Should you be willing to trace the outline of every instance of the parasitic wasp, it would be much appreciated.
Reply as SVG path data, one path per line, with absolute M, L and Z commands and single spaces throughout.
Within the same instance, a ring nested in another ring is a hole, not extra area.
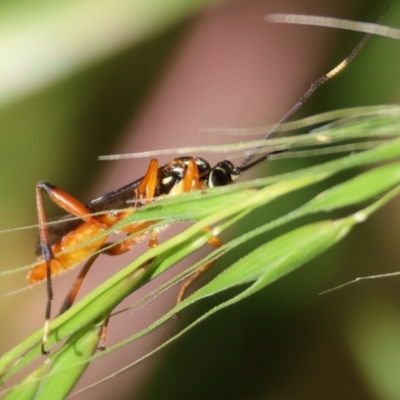
M 37 262 L 26 278 L 31 285 L 44 281 L 47 283 L 47 302 L 45 314 L 45 320 L 41 350 L 43 354 L 49 354 L 47 346 L 50 331 L 51 309 L 53 296 L 52 277 L 85 262 L 81 272 L 72 287 L 61 309 L 61 313 L 67 310 L 74 302 L 86 275 L 100 253 L 112 256 L 126 253 L 137 243 L 147 239 L 149 248 L 157 246 L 160 227 L 156 226 L 157 221 L 151 221 L 131 223 L 119 230 L 128 236 L 118 243 L 107 243 L 109 235 L 104 233 L 140 209 L 156 200 L 189 192 L 228 185 L 235 181 L 242 173 L 272 156 L 285 150 L 278 150 L 257 155 L 259 148 L 255 148 L 241 163 L 235 166 L 230 161 L 224 160 L 211 167 L 207 161 L 199 157 L 178 157 L 160 167 L 157 159 L 152 160 L 144 176 L 118 189 L 95 199 L 86 205 L 62 189 L 46 182 L 39 182 L 36 187 L 36 196 L 40 245 L 37 250 L 39 257 Z M 267 140 L 276 132 L 276 127 L 286 122 L 299 110 L 318 87 L 341 72 L 352 60 L 364 45 L 371 35 L 366 34 L 343 61 L 330 71 L 312 83 L 308 90 L 302 95 L 296 103 L 265 136 L 263 140 Z M 57 205 L 68 213 L 56 224 L 48 226 L 43 200 L 44 192 Z M 183 299 L 186 289 L 198 276 L 213 264 L 209 263 L 198 270 L 183 284 L 177 299 L 178 303 Z M 217 248 L 223 244 L 218 237 L 212 236 L 208 242 Z M 101 335 L 103 346 L 107 328 L 108 319 L 103 325 Z

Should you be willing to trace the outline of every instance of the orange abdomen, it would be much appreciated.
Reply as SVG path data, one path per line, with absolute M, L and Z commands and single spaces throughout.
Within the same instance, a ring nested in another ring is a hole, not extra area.
M 64 236 L 59 242 L 52 246 L 53 253 L 55 258 L 51 262 L 51 276 L 56 276 L 77 265 L 81 262 L 85 260 L 99 250 L 103 244 L 107 241 L 109 235 L 99 236 L 105 229 L 98 225 L 86 222 L 73 231 Z M 37 265 L 28 273 L 27 278 L 30 285 L 37 283 L 46 279 L 46 263 L 41 255 L 38 259 L 39 264 Z M 63 252 L 62 255 L 58 253 Z

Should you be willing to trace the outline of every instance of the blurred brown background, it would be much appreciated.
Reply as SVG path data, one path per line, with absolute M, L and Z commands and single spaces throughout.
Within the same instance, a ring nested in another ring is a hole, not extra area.
M 199 133 L 199 128 L 220 126 L 247 127 L 269 124 L 279 119 L 308 87 L 310 83 L 342 60 L 359 40 L 361 34 L 306 26 L 268 25 L 264 20 L 266 13 L 303 13 L 374 22 L 387 6 L 377 1 L 297 1 L 239 0 L 216 3 L 175 1 L 165 5 L 154 0 L 138 1 L 129 6 L 123 1 L 101 1 L 42 3 L 23 9 L 14 2 L 0 5 L 0 75 L 0 230 L 36 224 L 35 185 L 40 179 L 52 182 L 85 201 L 143 176 L 149 160 L 98 162 L 97 155 L 238 141 L 235 137 Z M 399 278 L 364 282 L 321 297 L 317 293 L 356 277 L 400 270 L 397 219 L 400 203 L 395 200 L 325 255 L 249 299 L 210 318 L 161 353 L 79 398 L 194 399 L 400 399 L 400 309 Z M 320 89 L 297 117 L 340 108 L 398 102 L 400 47 L 391 39 L 373 38 L 346 72 Z M 45 289 L 44 285 L 0 300 L 1 340 L 1 354 L 43 325 Z M 119 369 L 167 338 L 226 295 L 222 294 L 168 324 L 140 341 L 90 367 L 80 387 Z M 0 270 L 10 270 L 34 262 L 35 229 L 2 234 Z M 131 335 L 173 305 L 178 288 L 137 314 L 126 313 L 111 321 L 109 343 Z M 91 274 L 85 287 L 87 293 L 146 247 L 144 246 L 118 260 L 103 257 Z M 25 272 L 0 278 L 1 295 L 25 286 Z M 74 271 L 55 280 L 56 308 L 78 271 Z M 400 27 L 400 4 L 394 1 L 384 24 Z M 258 167 L 246 176 L 265 176 L 269 169 L 284 170 L 286 161 Z M 249 217 L 248 226 L 239 229 L 252 229 L 260 215 Z M 224 156 L 205 155 L 212 164 Z M 61 213 L 49 206 L 51 216 Z M 45 46 L 51 36 L 56 45 Z M 162 163 L 171 157 L 161 157 Z

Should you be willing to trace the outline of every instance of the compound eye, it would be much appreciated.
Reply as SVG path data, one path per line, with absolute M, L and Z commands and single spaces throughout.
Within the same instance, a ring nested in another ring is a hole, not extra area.
M 208 181 L 208 187 L 212 188 L 213 187 L 225 186 L 231 183 L 232 179 L 231 174 L 234 167 L 231 162 L 225 160 L 219 163 L 214 167 L 212 169 L 209 174 Z

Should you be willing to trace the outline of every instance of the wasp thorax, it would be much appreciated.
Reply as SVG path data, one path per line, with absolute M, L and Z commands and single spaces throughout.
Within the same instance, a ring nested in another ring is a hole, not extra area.
M 171 168 L 171 171 L 182 178 L 183 178 L 186 168 L 189 164 L 190 162 L 194 160 L 196 164 L 200 174 L 202 174 L 210 170 L 210 166 L 208 162 L 202 158 L 198 157 L 190 157 L 186 156 L 188 157 L 182 157 L 174 159 L 170 164 Z
M 211 169 L 209 163 L 205 160 L 201 158 L 197 157 L 180 157 L 173 160 L 168 164 L 164 167 L 159 170 L 159 185 L 157 186 L 155 195 L 157 196 L 169 194 L 176 194 L 182 190 L 177 187 L 184 178 L 187 168 L 191 162 L 195 162 L 198 169 L 200 175 L 204 174 L 208 174 Z

